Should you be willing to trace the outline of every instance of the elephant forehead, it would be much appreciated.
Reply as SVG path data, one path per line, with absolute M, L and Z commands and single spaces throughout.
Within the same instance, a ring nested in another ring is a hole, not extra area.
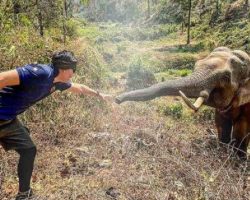
M 220 69 L 225 68 L 227 62 L 229 58 L 227 57 L 228 58 L 222 57 L 223 58 L 219 57 L 210 57 L 206 58 L 197 62 L 196 65 L 197 68 L 201 68 L 214 69 Z
M 208 59 L 211 58 L 215 57 L 224 59 L 228 59 L 229 58 L 233 55 L 231 51 L 217 51 L 210 53 L 207 57 Z

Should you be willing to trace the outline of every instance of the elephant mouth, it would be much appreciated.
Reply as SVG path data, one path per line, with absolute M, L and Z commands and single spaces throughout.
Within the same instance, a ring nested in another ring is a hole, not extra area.
M 196 99 L 195 103 L 192 103 L 186 95 L 180 90 L 179 89 L 179 93 L 186 105 L 190 108 L 196 112 L 198 111 L 203 104 L 208 98 L 210 93 L 208 90 L 204 90 L 200 92 L 200 96 Z
M 200 109 L 203 104 L 209 105 L 212 106 L 206 101 L 209 99 L 210 93 L 208 90 L 203 90 L 200 94 L 198 98 L 197 97 L 194 103 L 191 102 L 190 98 L 188 98 L 185 94 L 185 93 L 180 90 L 179 89 L 179 93 L 183 100 L 186 105 L 190 108 L 196 112 Z M 239 98 L 239 92 L 237 89 L 232 96 L 232 97 L 226 105 L 221 105 L 213 106 L 211 107 L 215 107 L 220 113 L 226 113 L 233 108 L 238 107 L 241 105 L 238 98 Z
M 204 103 L 205 99 L 204 97 L 198 97 L 193 105 L 192 103 L 185 94 L 181 91 L 179 91 L 179 93 L 183 100 L 189 108 L 190 108 L 196 112 L 197 112 L 202 105 Z

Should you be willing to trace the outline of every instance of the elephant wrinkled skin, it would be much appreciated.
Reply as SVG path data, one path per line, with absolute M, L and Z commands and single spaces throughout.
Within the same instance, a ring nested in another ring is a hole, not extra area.
M 196 62 L 193 73 L 189 76 L 173 80 L 168 80 L 164 82 L 153 85 L 148 88 L 127 92 L 116 97 L 116 102 L 121 103 L 127 101 L 144 101 L 153 99 L 162 96 L 181 96 L 187 105 L 196 111 L 204 104 L 209 106 L 215 108 L 215 122 L 217 127 L 219 140 L 224 143 L 234 142 L 235 149 L 240 157 L 245 158 L 247 154 L 247 148 L 250 138 L 250 57 L 244 51 L 238 50 L 232 50 L 226 47 L 219 47 L 215 49 L 205 58 Z M 189 98 L 197 98 L 196 102 L 193 105 L 189 100 Z

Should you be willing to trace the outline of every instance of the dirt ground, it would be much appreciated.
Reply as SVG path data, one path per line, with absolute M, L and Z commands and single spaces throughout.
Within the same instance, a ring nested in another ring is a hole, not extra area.
M 237 160 L 229 157 L 232 152 L 218 145 L 212 124 L 195 124 L 162 116 L 157 113 L 154 101 L 144 103 L 128 103 L 110 106 L 108 111 L 102 112 L 101 110 L 96 112 L 96 123 L 99 123 L 99 130 L 95 131 L 82 127 L 78 131 L 50 136 L 45 133 L 37 133 L 39 124 L 30 124 L 30 128 L 38 147 L 38 152 L 32 182 L 35 193 L 40 197 L 36 199 L 48 199 L 52 200 L 61 199 L 95 200 L 114 199 L 154 200 L 177 199 L 249 199 L 249 179 L 247 183 L 247 173 L 245 163 L 238 164 Z M 1 199 L 6 200 L 12 198 L 17 190 L 16 164 L 17 156 L 14 152 L 6 153 L 1 149 L 0 153 L 1 161 Z

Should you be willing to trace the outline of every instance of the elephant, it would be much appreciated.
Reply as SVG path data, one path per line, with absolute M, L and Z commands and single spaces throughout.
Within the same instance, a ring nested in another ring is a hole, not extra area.
M 153 99 L 157 97 L 166 96 L 181 96 L 186 104 L 195 111 L 198 111 L 202 104 L 215 108 L 215 123 L 218 133 L 218 138 L 222 143 L 233 144 L 234 149 L 241 158 L 247 158 L 247 149 L 250 138 L 250 57 L 246 52 L 239 50 L 232 50 L 226 47 L 217 47 L 206 57 L 196 62 L 195 64 L 193 73 L 187 76 L 172 80 L 168 80 L 160 83 L 155 84 L 147 88 L 126 92 L 119 95 L 115 98 L 116 103 L 120 104 L 126 101 L 145 101 Z M 195 98 L 196 100 L 193 105 L 189 99 L 190 98 Z

